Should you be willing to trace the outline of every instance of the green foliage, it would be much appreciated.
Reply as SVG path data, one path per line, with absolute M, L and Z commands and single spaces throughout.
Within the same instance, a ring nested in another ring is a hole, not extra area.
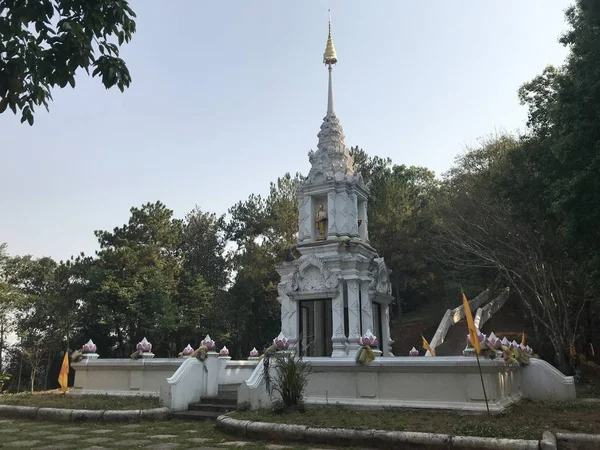
M 41 0 L 30 2 L 18 0 L 4 0 L 0 5 L 0 114 L 9 108 L 16 114 L 18 109 L 22 113 L 21 122 L 27 121 L 32 126 L 34 119 L 33 115 L 35 107 L 43 105 L 48 109 L 48 101 L 52 99 L 51 88 L 64 87 L 68 84 L 75 88 L 75 74 L 80 67 L 87 71 L 92 68 L 92 76 L 99 76 L 107 89 L 115 85 L 122 91 L 131 83 L 131 77 L 125 63 L 119 56 L 119 46 L 130 40 L 136 28 L 134 20 L 135 14 L 126 0 Z
M 274 357 L 276 363 L 275 368 L 276 374 L 272 384 L 273 391 L 279 394 L 282 402 L 286 409 L 294 408 L 299 410 L 303 410 L 303 395 L 311 370 L 310 364 L 297 357 L 291 352 L 279 352 Z
M 1 393 L 4 387 L 4 384 L 12 378 L 12 375 L 5 373 L 0 373 L 0 391 Z

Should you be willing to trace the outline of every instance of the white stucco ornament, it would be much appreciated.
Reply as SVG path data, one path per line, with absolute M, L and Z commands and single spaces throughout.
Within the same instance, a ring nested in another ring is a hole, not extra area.
M 259 352 L 258 351 L 255 347 L 250 351 L 249 356 L 252 357 L 257 357 L 259 356 Z
M 95 353 L 97 350 L 97 346 L 93 343 L 94 342 L 90 339 L 87 343 L 82 346 L 82 352 L 83 354 L 90 353 Z
M 205 346 L 208 351 L 211 352 L 215 350 L 216 346 L 215 341 L 212 340 L 210 336 L 210 335 L 207 334 L 205 338 L 201 341 L 201 345 Z
M 279 332 L 281 333 L 273 340 L 273 343 L 277 349 L 286 349 L 290 346 L 289 345 L 288 339 L 284 336 L 283 332 Z
M 187 356 L 191 355 L 194 351 L 194 350 L 189 343 L 183 350 L 182 352 L 183 356 Z
M 409 356 L 414 357 L 419 356 L 419 352 L 414 346 L 409 352 Z
M 364 346 L 376 346 L 378 341 L 376 336 L 372 334 L 371 330 L 367 330 L 367 331 L 360 339 L 360 344 Z
M 226 346 L 222 346 L 224 347 L 219 351 L 219 356 L 226 357 L 224 356 L 229 356 L 229 352 L 230 353 Z
M 142 341 L 137 344 L 136 349 L 139 351 L 146 353 L 151 352 L 152 348 L 152 344 L 144 337 Z

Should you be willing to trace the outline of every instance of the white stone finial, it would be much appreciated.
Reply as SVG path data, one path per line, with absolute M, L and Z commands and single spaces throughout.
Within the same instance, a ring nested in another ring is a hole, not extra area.
M 226 346 L 222 346 L 224 347 L 219 351 L 219 356 L 224 357 L 225 357 L 229 356 L 229 352 L 230 353 Z
M 187 356 L 192 354 L 194 351 L 194 350 L 188 342 L 188 345 L 184 348 L 182 352 L 183 356 Z
M 414 346 L 409 352 L 409 356 L 413 357 L 418 356 L 419 356 L 419 352 Z
M 254 347 L 250 352 L 250 357 L 258 357 L 259 355 L 259 354 L 258 350 Z

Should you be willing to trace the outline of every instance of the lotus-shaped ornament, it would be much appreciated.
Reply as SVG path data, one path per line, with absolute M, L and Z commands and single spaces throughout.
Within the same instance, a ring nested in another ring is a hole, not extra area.
M 414 357 L 419 356 L 419 352 L 414 346 L 409 352 L 409 356 Z
M 226 346 L 222 346 L 224 347 L 219 351 L 219 356 L 220 356 L 224 357 L 229 356 L 229 351 Z
M 372 334 L 371 330 L 367 330 L 367 331 L 360 339 L 360 344 L 364 346 L 368 346 L 372 347 L 377 345 L 378 341 L 376 336 Z
M 83 354 L 90 353 L 95 353 L 97 350 L 97 346 L 93 343 L 94 342 L 90 339 L 87 343 L 82 346 L 82 352 Z
M 151 352 L 152 348 L 152 344 L 144 337 L 142 341 L 137 344 L 136 348 L 137 350 L 145 353 L 150 352 Z
M 283 332 L 279 332 L 281 333 L 273 340 L 273 343 L 277 349 L 281 350 L 282 349 L 288 349 L 289 345 L 288 339 L 284 336 Z
M 205 346 L 208 352 L 213 351 L 214 351 L 216 347 L 215 341 L 212 340 L 209 335 L 205 335 L 207 336 L 201 341 L 201 345 Z

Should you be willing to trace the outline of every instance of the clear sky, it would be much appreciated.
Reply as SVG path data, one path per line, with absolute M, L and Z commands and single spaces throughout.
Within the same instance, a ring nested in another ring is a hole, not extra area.
M 54 91 L 49 113 L 38 111 L 33 128 L 23 124 L 10 112 L 0 115 L 0 241 L 9 243 L 9 253 L 66 258 L 81 251 L 92 253 L 97 247 L 93 231 L 122 225 L 129 218 L 129 208 L 160 199 L 181 218 L 197 204 L 205 210 L 223 214 L 231 205 L 253 193 L 267 193 L 269 182 L 288 172 L 308 172 L 308 150 L 316 148 L 316 135 L 326 110 L 327 72 L 321 61 L 327 34 L 327 8 L 333 9 L 333 35 L 339 61 L 334 71 L 335 107 L 343 125 L 348 146 L 358 145 L 372 155 L 388 156 L 397 164 L 426 166 L 439 174 L 447 170 L 464 147 L 497 130 L 523 129 L 527 111 L 518 102 L 517 87 L 540 73 L 547 64 L 561 64 L 567 52 L 556 40 L 566 27 L 563 13 L 570 0 L 434 1 L 342 1 L 284 2 L 280 0 L 220 2 L 136 0 L 131 3 L 138 16 L 136 35 L 121 51 L 132 73 L 132 86 L 123 94 L 116 89 L 108 90 L 82 72 L 76 77 L 77 87 Z

